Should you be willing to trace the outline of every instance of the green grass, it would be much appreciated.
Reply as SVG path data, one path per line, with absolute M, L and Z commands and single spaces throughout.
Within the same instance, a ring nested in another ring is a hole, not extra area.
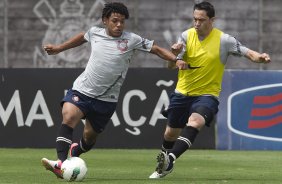
M 158 180 L 152 180 L 147 178 L 155 168 L 156 164 L 156 155 L 159 150 L 130 150 L 108 149 L 98 149 L 92 150 L 86 154 L 82 155 L 88 166 L 88 172 L 86 178 L 82 183 L 113 184 L 179 184 L 183 183 L 194 184 L 246 184 L 264 184 L 282 183 L 282 152 L 278 151 L 227 151 L 205 150 L 190 150 L 177 160 L 174 171 L 165 178 Z M 58 179 L 51 173 L 45 170 L 41 165 L 40 161 L 42 157 L 46 157 L 50 159 L 56 159 L 55 149 L 0 149 L 0 184 L 13 183 L 24 184 L 47 183 L 68 183 Z

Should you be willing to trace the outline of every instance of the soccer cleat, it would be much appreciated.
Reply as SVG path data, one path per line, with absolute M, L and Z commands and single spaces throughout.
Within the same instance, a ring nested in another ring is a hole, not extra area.
M 165 176 L 164 174 L 161 174 L 156 171 L 155 171 L 148 177 L 151 179 L 157 179 L 161 178 Z
M 78 156 L 74 154 L 74 148 L 78 146 L 78 144 L 77 143 L 73 143 L 70 148 L 69 153 L 69 157 L 73 157 Z
M 168 156 L 165 152 L 160 152 L 157 158 L 158 164 L 156 169 L 149 177 L 149 178 L 154 179 L 162 178 L 164 177 L 173 171 L 173 167 L 174 161 L 171 162 L 169 158 L 169 154 Z
M 59 160 L 55 161 L 49 160 L 46 158 L 42 158 L 41 162 L 42 164 L 46 169 L 47 170 L 51 171 L 52 172 L 59 178 L 63 179 L 63 175 L 61 169 L 62 162 Z

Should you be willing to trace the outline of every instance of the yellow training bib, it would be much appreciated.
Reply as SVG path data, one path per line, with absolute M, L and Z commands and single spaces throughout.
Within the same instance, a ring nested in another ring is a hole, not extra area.
M 220 38 L 223 33 L 219 30 L 214 28 L 208 36 L 202 41 L 198 40 L 198 35 L 195 29 L 191 27 L 188 31 L 187 37 L 186 52 L 184 56 L 184 60 L 189 64 L 189 70 L 179 70 L 178 75 L 178 82 L 176 88 L 176 90 L 185 95 L 190 96 L 208 95 L 219 96 L 221 89 L 221 84 L 224 71 L 224 64 L 221 63 L 220 58 Z

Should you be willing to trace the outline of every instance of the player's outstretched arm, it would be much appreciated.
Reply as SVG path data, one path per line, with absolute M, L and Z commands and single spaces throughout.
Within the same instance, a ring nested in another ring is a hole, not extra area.
M 179 56 L 178 55 L 181 51 L 183 47 L 183 44 L 181 43 L 176 43 L 172 45 L 171 47 L 171 51 L 175 56 Z M 168 68 L 170 68 L 171 69 L 176 68 L 176 63 L 170 62 L 168 64 Z
M 86 42 L 87 42 L 84 38 L 84 32 L 82 32 L 78 34 L 71 38 L 67 41 L 61 44 L 57 45 L 49 44 L 43 45 L 43 49 L 49 54 L 47 55 L 54 55 L 66 50 L 79 46 Z
M 183 44 L 181 43 L 176 43 L 172 45 L 171 48 L 172 53 L 177 56 L 182 50 L 183 48 Z
M 168 50 L 158 46 L 154 44 L 150 52 L 158 56 L 163 59 L 168 61 L 171 62 L 175 63 L 176 67 L 179 69 L 184 70 L 182 69 L 187 69 L 187 66 L 185 61 L 177 59 L 177 58 L 173 53 Z
M 251 50 L 248 50 L 245 56 L 246 57 L 252 61 L 256 63 L 267 63 L 271 62 L 271 60 L 269 55 L 265 53 L 261 53 L 263 54 L 257 52 L 250 49 Z

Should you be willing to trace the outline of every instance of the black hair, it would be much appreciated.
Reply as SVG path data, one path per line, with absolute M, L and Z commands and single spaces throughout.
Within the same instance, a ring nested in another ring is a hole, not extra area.
M 206 11 L 208 17 L 211 18 L 215 17 L 215 11 L 214 6 L 210 3 L 206 1 L 204 1 L 199 3 L 198 3 L 194 5 L 194 10 L 202 10 Z
M 110 17 L 112 13 L 118 13 L 125 16 L 126 19 L 130 18 L 129 17 L 129 13 L 127 8 L 123 3 L 117 2 L 109 2 L 111 3 L 106 3 L 103 10 L 102 15 L 102 19 L 104 18 L 108 18 Z

